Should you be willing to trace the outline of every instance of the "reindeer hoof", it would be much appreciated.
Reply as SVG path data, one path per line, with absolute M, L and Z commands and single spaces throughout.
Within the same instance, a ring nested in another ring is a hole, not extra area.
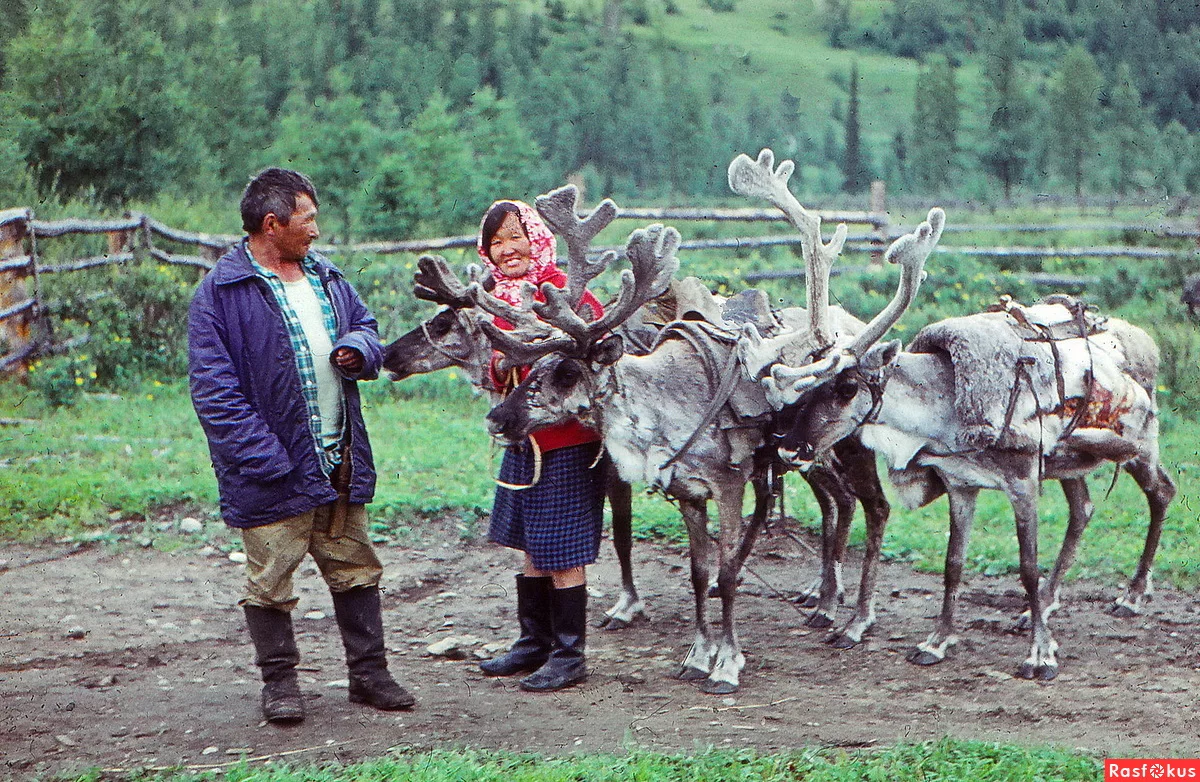
M 818 629 L 826 629 L 833 626 L 834 622 L 833 618 L 820 612 L 815 612 L 807 617 L 804 623 L 807 627 Z
M 861 642 L 854 640 L 844 633 L 837 633 L 832 635 L 827 639 L 826 643 L 834 648 L 841 650 L 845 650 L 852 649 Z
M 709 676 L 709 672 L 688 666 L 684 666 L 677 675 L 677 679 L 684 681 L 692 681 L 707 680 Z
M 1058 671 L 1057 665 L 1048 665 L 1044 664 L 1038 665 L 1028 662 L 1024 662 L 1017 671 L 1017 677 L 1028 680 L 1049 681 L 1054 679 L 1057 675 Z
M 623 618 L 616 616 L 606 616 L 595 624 L 596 627 L 608 631 L 618 631 L 626 629 L 635 625 L 643 621 L 648 621 L 648 617 L 643 612 L 637 612 L 627 618 Z
M 739 686 L 728 682 L 716 681 L 710 679 L 706 679 L 699 689 L 706 694 L 719 695 L 726 695 L 734 693 L 739 690 Z
M 819 603 L 819 596 L 813 592 L 800 597 L 796 598 L 795 602 L 803 608 L 816 608 Z
M 1112 616 L 1119 618 L 1126 619 L 1137 617 L 1141 613 L 1128 604 L 1120 601 L 1115 601 L 1107 608 L 1107 613 Z
M 1036 665 L 1027 661 L 1022 664 L 1017 672 L 1017 677 L 1028 680 L 1051 681 L 1056 677 L 1058 672 L 1058 666 L 1044 664 Z
M 945 658 L 919 648 L 915 648 L 906 656 L 906 660 L 911 663 L 921 666 L 930 666 L 942 663 Z

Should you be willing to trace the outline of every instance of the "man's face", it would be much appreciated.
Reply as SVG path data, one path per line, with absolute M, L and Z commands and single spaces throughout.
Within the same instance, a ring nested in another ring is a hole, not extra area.
M 271 238 L 280 255 L 281 261 L 298 262 L 305 258 L 312 244 L 320 235 L 317 219 L 318 208 L 307 194 L 297 194 L 295 209 L 286 225 L 276 220 L 274 224 L 274 230 Z

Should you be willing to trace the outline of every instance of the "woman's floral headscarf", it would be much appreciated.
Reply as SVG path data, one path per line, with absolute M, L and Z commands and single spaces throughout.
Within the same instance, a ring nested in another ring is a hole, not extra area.
M 509 203 L 517 206 L 517 215 L 530 242 L 532 259 L 529 270 L 522 277 L 514 278 L 503 274 L 489 256 L 488 249 L 483 246 L 483 227 L 482 222 L 477 237 L 477 251 L 484 266 L 492 275 L 496 284 L 492 294 L 515 306 L 521 306 L 521 291 L 523 283 L 528 282 L 538 286 L 550 277 L 561 274 L 561 270 L 556 266 L 556 239 L 535 209 L 523 202 L 515 201 L 497 201 L 485 213 L 484 219 L 499 203 Z

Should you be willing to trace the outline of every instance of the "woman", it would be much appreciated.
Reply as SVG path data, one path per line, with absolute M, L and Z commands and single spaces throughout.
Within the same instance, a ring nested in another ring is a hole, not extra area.
M 515 578 L 520 637 L 506 654 L 480 664 L 488 675 L 503 676 L 532 671 L 519 685 L 529 691 L 555 691 L 584 680 L 588 676 L 584 656 L 587 596 L 585 567 L 597 558 L 602 527 L 604 475 L 599 434 L 574 420 L 534 431 L 530 442 L 508 448 L 503 459 L 489 530 L 491 541 L 524 552 L 524 568 Z M 556 264 L 555 238 L 532 207 L 520 201 L 498 201 L 489 208 L 482 221 L 477 253 L 496 281 L 493 295 L 519 306 L 523 283 L 530 282 L 539 288 L 544 281 L 565 288 L 567 277 Z M 492 364 L 497 389 L 510 390 L 529 369 L 523 366 L 515 377 L 497 378 L 495 358 Z M 586 292 L 583 300 L 599 318 L 603 310 L 594 296 Z M 512 326 L 498 317 L 495 322 L 503 329 Z

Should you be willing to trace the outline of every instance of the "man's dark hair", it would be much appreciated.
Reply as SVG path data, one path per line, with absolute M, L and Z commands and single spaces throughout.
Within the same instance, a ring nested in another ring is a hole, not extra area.
M 501 201 L 493 204 L 485 216 L 481 228 L 481 245 L 486 253 L 490 253 L 489 247 L 492 239 L 500 227 L 507 214 L 519 214 L 519 209 L 516 204 L 508 201 Z
M 259 172 L 244 189 L 240 205 L 243 228 L 247 233 L 253 234 L 261 231 L 263 222 L 267 215 L 273 213 L 282 224 L 287 225 L 296 208 L 296 198 L 298 194 L 305 194 L 319 207 L 319 202 L 315 188 L 310 179 L 297 171 L 273 167 Z

